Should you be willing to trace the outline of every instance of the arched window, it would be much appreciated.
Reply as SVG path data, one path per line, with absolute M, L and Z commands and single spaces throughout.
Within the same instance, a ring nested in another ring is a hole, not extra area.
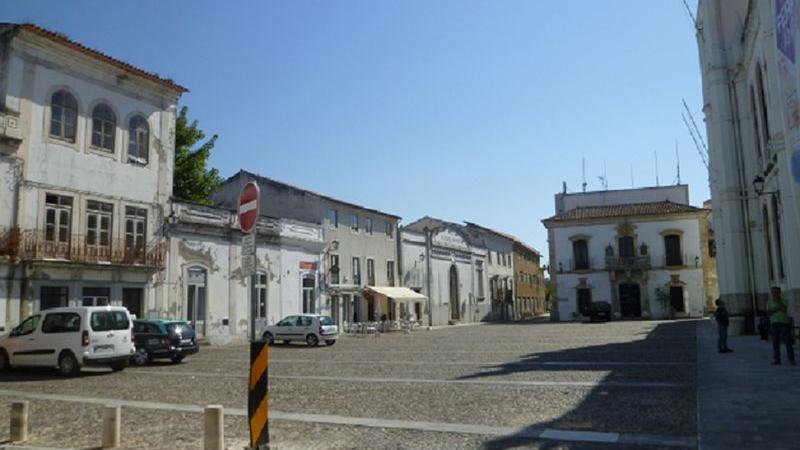
M 92 109 L 92 138 L 91 142 L 92 146 L 112 152 L 114 151 L 114 146 L 116 126 L 116 116 L 110 107 L 104 103 L 100 103 Z
M 766 95 L 761 67 L 757 65 L 756 72 L 756 76 L 758 88 L 759 100 L 761 107 L 761 130 L 762 132 L 764 145 L 767 145 L 769 141 L 769 127 L 768 112 Z
M 754 90 L 751 85 L 750 91 L 751 109 L 751 114 L 753 122 L 754 134 L 753 133 L 756 149 L 757 155 L 760 163 L 763 156 L 760 131 L 759 129 L 758 110 L 756 103 L 756 98 Z
M 145 118 L 141 116 L 134 116 L 129 121 L 129 136 L 128 159 L 133 162 L 144 164 L 148 164 L 149 148 L 149 127 Z
M 77 115 L 77 102 L 74 96 L 65 90 L 59 90 L 52 95 L 51 100 L 51 113 L 50 136 L 71 142 L 75 142 Z

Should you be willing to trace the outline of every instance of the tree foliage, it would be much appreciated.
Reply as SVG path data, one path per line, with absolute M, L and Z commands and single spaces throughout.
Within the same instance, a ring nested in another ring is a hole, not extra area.
M 216 168 L 207 168 L 208 159 L 218 137 L 216 134 L 207 140 L 205 134 L 198 126 L 197 119 L 189 123 L 188 114 L 188 108 L 183 106 L 176 120 L 175 139 L 175 160 L 173 194 L 176 198 L 210 205 L 210 196 L 220 185 L 222 181 Z

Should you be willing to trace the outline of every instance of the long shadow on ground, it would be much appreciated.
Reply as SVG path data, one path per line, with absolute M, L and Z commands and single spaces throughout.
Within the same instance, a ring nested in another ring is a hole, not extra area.
M 581 403 L 555 420 L 533 424 L 517 433 L 489 441 L 484 447 L 494 450 L 517 448 L 530 442 L 539 430 L 550 429 L 584 431 L 622 430 L 631 434 L 619 439 L 621 444 L 629 435 L 633 440 L 638 436 L 689 438 L 677 442 L 685 447 L 696 434 L 696 381 L 695 377 L 697 321 L 678 321 L 659 324 L 639 341 L 615 343 L 548 352 L 532 353 L 517 360 L 494 366 L 488 370 L 462 376 L 458 379 L 482 379 L 538 371 L 602 371 L 607 373 L 603 380 L 587 394 Z M 548 449 L 583 448 L 587 446 L 606 448 L 601 444 L 562 444 L 557 439 L 540 442 L 537 448 Z M 652 442 L 629 442 L 629 448 L 655 448 L 669 445 L 665 439 L 657 439 Z M 664 386 L 639 387 L 621 386 L 627 383 L 635 382 L 643 376 L 656 383 L 663 382 Z M 600 324 L 583 326 L 605 326 Z

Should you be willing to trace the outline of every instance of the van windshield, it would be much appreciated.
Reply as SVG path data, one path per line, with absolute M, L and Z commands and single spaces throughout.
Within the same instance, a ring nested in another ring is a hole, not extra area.
M 99 311 L 91 313 L 91 327 L 93 331 L 100 331 L 123 330 L 131 328 L 127 313 L 120 311 Z

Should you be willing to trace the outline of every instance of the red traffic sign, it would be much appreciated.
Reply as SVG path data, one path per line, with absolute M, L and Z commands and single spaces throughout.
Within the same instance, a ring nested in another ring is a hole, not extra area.
M 245 233 L 252 233 L 255 229 L 259 213 L 259 201 L 260 191 L 256 182 L 249 182 L 243 187 L 239 197 L 238 214 L 238 218 L 241 230 Z

